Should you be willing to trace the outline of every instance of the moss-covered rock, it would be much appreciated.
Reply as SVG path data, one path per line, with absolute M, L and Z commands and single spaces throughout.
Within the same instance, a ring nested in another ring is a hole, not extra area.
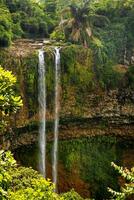
M 95 77 L 93 56 L 91 50 L 78 45 L 71 45 L 63 45 L 60 51 L 61 52 L 61 56 L 60 103 L 60 123 L 62 127 L 62 121 L 66 121 L 66 125 L 60 129 L 60 137 L 65 139 L 65 137 L 69 138 L 73 137 L 74 138 L 81 136 L 100 134 L 127 135 L 132 137 L 134 117 L 134 93 L 131 88 L 126 86 L 126 89 L 105 90 L 101 88 Z M 38 42 L 23 40 L 25 41 L 18 41 L 11 47 L 7 49 L 1 49 L 0 54 L 0 64 L 7 69 L 12 70 L 17 77 L 17 86 L 16 90 L 20 93 L 23 99 L 23 106 L 19 113 L 11 120 L 11 127 L 26 127 L 34 122 L 38 125 L 38 49 L 42 48 L 42 43 Z M 54 46 L 48 46 L 50 45 L 44 47 L 44 52 L 46 67 L 47 105 L 47 121 L 51 120 L 53 124 L 54 114 L 54 101 L 55 67 L 55 61 Z M 35 129 L 36 134 L 30 138 L 34 142 L 37 140 L 38 126 Z M 86 127 L 82 124 L 87 120 L 86 124 L 91 125 L 85 128 Z M 127 69 L 121 74 L 126 75 Z M 73 119 L 74 126 L 72 126 L 72 121 Z M 118 126 L 118 129 L 117 129 L 113 126 Z M 129 71 L 129 76 L 130 78 L 131 73 Z M 28 134 L 33 131 L 29 130 Z M 110 126 L 114 127 L 111 130 Z M 80 121 L 80 124 L 76 123 Z M 95 121 L 95 127 L 93 121 Z M 78 128 L 80 132 L 79 134 Z
M 37 81 L 38 71 L 37 73 L 38 65 L 38 53 L 35 51 L 33 51 L 25 55 L 20 54 L 16 54 L 19 52 L 14 51 L 14 49 L 10 48 L 9 49 L 5 49 L 0 52 L 0 65 L 7 69 L 13 71 L 13 72 L 17 77 L 17 83 L 16 90 L 21 94 L 23 101 L 23 106 L 18 116 L 16 116 L 21 124 L 25 124 L 27 119 L 34 115 L 37 111 L 37 95 L 36 97 L 37 89 Z

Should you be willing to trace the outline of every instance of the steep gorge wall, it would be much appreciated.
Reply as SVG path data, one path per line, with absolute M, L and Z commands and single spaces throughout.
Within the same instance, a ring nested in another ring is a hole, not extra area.
M 66 139 L 80 137 L 86 137 L 94 135 L 116 135 L 129 137 L 133 137 L 134 129 L 134 93 L 132 89 L 119 87 L 117 88 L 107 90 L 103 88 L 98 84 L 94 70 L 94 62 L 92 53 L 90 49 L 85 49 L 79 46 L 72 45 L 68 46 L 63 46 L 61 53 L 61 91 L 60 132 L 59 134 L 61 139 Z M 23 107 L 11 120 L 10 126 L 12 125 L 13 129 L 8 130 L 8 133 L 0 136 L 1 144 L 5 139 L 5 146 L 8 139 L 10 147 L 15 148 L 20 145 L 33 143 L 37 141 L 38 136 L 38 49 L 41 48 L 41 44 L 28 41 L 15 43 L 10 49 L 0 49 L 0 64 L 7 69 L 12 70 L 17 77 L 18 80 L 17 85 L 17 89 L 23 99 Z M 54 55 L 52 47 L 48 47 L 44 49 L 45 51 L 45 56 L 47 75 L 47 103 L 48 137 L 52 141 L 52 137 L 51 133 L 53 128 L 54 90 Z

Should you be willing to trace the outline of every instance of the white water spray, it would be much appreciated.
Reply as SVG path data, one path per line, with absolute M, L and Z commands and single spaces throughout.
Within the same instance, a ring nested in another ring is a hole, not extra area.
M 39 168 L 40 172 L 43 176 L 45 179 L 46 175 L 46 83 L 45 76 L 46 72 L 45 65 L 44 56 L 44 52 L 43 50 L 39 50 L 39 60 L 38 75 L 39 73 L 38 82 L 38 93 L 39 111 L 40 124 L 39 129 Z
M 58 156 L 58 137 L 59 121 L 59 116 L 60 100 L 60 48 L 56 47 L 55 48 L 55 113 L 54 130 L 54 138 L 53 155 L 53 164 L 52 168 L 53 182 L 55 184 L 55 188 L 57 185 L 57 172 Z

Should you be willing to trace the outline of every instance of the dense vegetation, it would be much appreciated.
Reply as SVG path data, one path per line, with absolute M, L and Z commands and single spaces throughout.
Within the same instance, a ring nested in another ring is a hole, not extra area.
M 133 1 L 125 0 L 120 1 L 118 0 L 113 2 L 110 0 L 103 0 L 99 1 L 93 0 L 79 0 L 71 1 L 56 0 L 58 1 L 50 0 L 43 1 L 29 0 L 22 0 L 24 1 L 16 0 L 0 0 L 0 11 L 1 15 L 0 19 L 1 33 L 0 35 L 2 36 L 2 32 L 6 32 L 9 39 L 13 38 L 24 37 L 49 37 L 49 35 L 59 23 L 64 31 L 65 37 L 67 41 L 69 40 L 76 42 L 83 43 L 86 45 L 90 44 L 90 36 L 94 44 L 101 50 L 100 53 L 104 49 L 103 55 L 101 59 L 106 59 L 105 53 L 109 50 L 110 57 L 120 54 L 120 58 L 126 47 L 132 48 L 133 46 L 132 41 L 134 36 L 133 27 L 133 17 L 134 5 Z M 114 37 L 116 34 L 116 38 Z
M 38 200 L 85 200 L 73 190 L 69 192 L 62 194 L 59 195 L 54 192 L 54 185 L 49 181 L 51 180 L 46 180 L 39 174 L 31 168 L 19 167 L 17 165 L 12 155 L 9 151 L 5 152 L 4 151 L 0 151 L 0 199 L 3 200 L 29 200 L 27 199 L 33 200 L 37 199 Z M 128 198 L 132 199 L 134 194 L 134 171 L 133 167 L 129 172 L 129 170 L 125 168 L 119 167 L 113 163 L 112 164 L 117 171 L 126 179 L 127 183 L 126 183 L 124 188 L 121 188 L 121 192 L 117 192 L 109 188 L 109 192 L 112 194 L 114 199 L 120 200 L 124 200 Z
M 20 1 L 16 0 L 9 0 L 11 1 L 5 0 L 1 0 L 0 3 L 0 14 L 1 12 L 0 21 L 0 46 L 8 46 L 11 42 L 11 40 L 19 38 L 32 37 L 48 37 L 49 32 L 52 31 L 54 24 L 54 20 L 49 17 L 47 12 L 45 12 L 44 7 L 45 6 L 41 5 L 35 1 L 29 0 Z
M 30 168 L 18 167 L 17 166 L 16 162 L 13 157 L 11 153 L 9 152 L 0 151 L 0 199 L 3 200 L 29 200 L 27 199 L 34 200 L 84 200 L 73 190 L 67 193 L 59 195 L 54 192 L 54 185 L 49 181 L 51 180 L 46 180 L 37 172 Z
M 121 85 L 124 87 L 126 86 L 132 89 L 134 88 L 134 75 L 133 71 L 134 59 L 133 53 L 134 45 L 134 24 L 133 20 L 134 14 L 134 4 L 132 0 L 118 0 L 114 1 L 108 0 L 102 0 L 98 1 L 94 0 L 71 0 L 67 1 L 59 0 L 56 1 L 52 0 L 37 0 L 22 0 L 24 1 L 16 0 L 0 0 L 0 46 L 9 46 L 14 39 L 21 38 L 51 38 L 61 42 L 74 43 L 92 49 L 94 57 L 94 65 L 93 69 L 96 79 L 102 87 L 107 89 L 116 87 Z
M 134 4 L 134 0 L 46 0 L 0 0 L 0 47 L 9 47 L 14 40 L 24 38 L 36 39 L 41 38 L 51 38 L 57 44 L 61 44 L 65 43 L 64 50 L 61 56 L 61 65 L 65 75 L 61 79 L 62 85 L 67 86 L 78 86 L 77 93 L 84 95 L 83 91 L 91 91 L 99 85 L 100 88 L 108 90 L 117 88 L 130 90 L 134 90 Z M 51 200 L 82 200 L 82 198 L 74 191 L 59 195 L 54 192 L 54 186 L 50 181 L 45 179 L 35 171 L 30 168 L 18 167 L 10 152 L 0 151 L 0 199 L 5 200 L 26 200 L 30 199 Z M 16 78 L 11 72 L 4 70 L 0 65 L 0 131 L 7 127 L 10 116 L 18 111 L 22 104 L 21 98 L 18 94 L 16 86 Z M 113 164 L 114 166 L 128 181 L 124 188 L 119 192 L 109 189 L 114 198 L 118 200 L 125 199 L 134 193 L 133 181 L 133 171 L 124 170 Z M 26 72 L 27 86 L 27 91 L 28 95 L 34 96 L 33 86 L 35 77 L 33 68 L 30 68 L 33 60 L 29 60 L 29 71 Z M 50 71 L 47 75 L 48 87 L 50 92 L 53 83 Z M 70 158 L 70 162 L 77 156 L 73 150 Z M 31 107 L 32 102 L 27 102 L 30 109 Z M 104 180 L 103 188 L 107 180 Z M 34 111 L 29 109 L 31 113 Z M 83 64 L 84 56 L 85 59 Z M 88 179 L 88 174 L 86 178 Z

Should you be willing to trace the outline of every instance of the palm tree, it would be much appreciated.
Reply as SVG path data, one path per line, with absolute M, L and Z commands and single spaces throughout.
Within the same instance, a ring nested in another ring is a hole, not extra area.
M 74 42 L 76 42 L 80 43 L 86 47 L 88 47 L 90 37 L 91 38 L 93 38 L 93 30 L 92 32 L 93 26 L 93 21 L 99 18 L 104 19 L 107 21 L 106 17 L 95 14 L 91 7 L 89 6 L 90 0 L 85 0 L 82 6 L 70 5 L 66 10 L 65 8 L 62 12 L 60 26 L 64 31 L 66 38 Z M 69 18 L 65 18 L 68 13 Z

